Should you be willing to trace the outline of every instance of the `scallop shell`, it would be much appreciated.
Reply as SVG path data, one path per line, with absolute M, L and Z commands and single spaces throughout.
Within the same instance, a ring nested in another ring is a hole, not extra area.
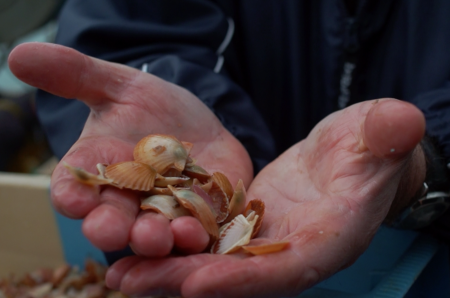
M 128 161 L 111 165 L 106 167 L 105 176 L 113 181 L 113 185 L 119 188 L 125 188 L 135 190 L 144 191 L 148 191 L 154 187 L 156 173 L 155 169 L 148 165 L 143 163 L 132 161 Z
M 216 218 L 217 223 L 221 223 L 228 217 L 229 211 L 229 201 L 227 196 L 220 186 L 219 184 L 214 181 L 212 181 L 212 185 L 210 190 L 209 190 L 207 194 L 211 197 L 212 201 L 212 205 L 217 217 Z
M 200 196 L 189 190 L 179 190 L 171 186 L 167 187 L 172 190 L 173 194 L 176 199 L 180 204 L 191 212 L 193 216 L 197 218 L 210 236 L 210 243 L 212 244 L 217 239 L 219 235 L 218 228 L 215 218 L 210 208 L 204 201 Z
M 254 246 L 242 246 L 243 250 L 254 255 L 268 254 L 271 253 L 278 252 L 284 249 L 288 246 L 289 242 L 277 242 L 273 243 Z
M 212 180 L 218 184 L 227 196 L 230 200 L 233 195 L 233 188 L 230 182 L 226 176 L 223 173 L 219 172 L 214 172 L 212 176 Z
M 167 187 L 168 185 L 172 185 L 183 184 L 190 180 L 190 178 L 188 177 L 168 177 L 160 176 L 156 178 L 155 183 L 154 185 L 157 187 Z
M 153 135 L 149 135 L 140 140 L 134 149 L 133 153 L 135 161 L 144 163 L 152 166 L 158 173 L 162 175 L 170 169 L 173 168 L 180 171 L 184 170 L 185 165 L 188 155 L 185 147 L 179 140 L 172 136 L 155 134 Z
M 167 218 L 171 220 L 183 216 L 192 216 L 191 212 L 179 204 L 176 199 L 172 196 L 162 195 L 153 195 L 142 200 L 140 207 L 143 210 L 152 210 L 159 213 L 163 214 Z
M 104 185 L 111 184 L 113 180 L 105 178 L 101 172 L 99 175 L 95 175 L 86 171 L 83 169 L 78 167 L 74 167 L 70 165 L 65 162 L 63 162 L 64 167 L 66 167 L 71 174 L 81 183 L 93 186 L 96 185 Z
M 200 182 L 204 183 L 208 181 L 211 177 L 212 175 L 210 174 L 204 169 L 198 165 L 192 164 L 194 165 L 186 165 L 185 170 L 184 168 L 183 174 L 189 177 L 198 179 Z
M 236 217 L 224 228 L 220 234 L 219 238 L 214 244 L 211 249 L 211 253 L 220 254 L 226 254 L 231 253 L 237 251 L 241 247 L 249 243 L 252 235 L 253 229 L 258 219 L 257 215 L 252 216 L 252 219 L 249 220 L 240 214 Z
M 237 184 L 232 197 L 231 198 L 229 206 L 229 214 L 227 218 L 224 222 L 229 222 L 244 211 L 245 207 L 246 199 L 246 192 L 245 187 L 242 180 L 240 179 Z
M 248 203 L 244 213 L 245 217 L 250 215 L 253 210 L 257 216 L 258 214 L 258 221 L 256 222 L 254 230 L 251 238 L 254 238 L 260 230 L 265 211 L 265 206 L 264 202 L 258 199 L 254 199 L 256 200 L 253 200 Z
M 185 149 L 188 155 L 189 155 L 193 147 L 193 144 L 189 142 L 183 141 L 181 141 L 181 142 Z

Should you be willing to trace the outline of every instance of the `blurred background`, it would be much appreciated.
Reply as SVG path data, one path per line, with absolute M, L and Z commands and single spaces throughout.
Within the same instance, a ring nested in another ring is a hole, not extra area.
M 57 29 L 56 18 L 64 0 L 0 0 L 0 141 L 0 171 L 5 172 L 50 174 L 57 162 L 51 153 L 45 136 L 36 117 L 34 100 L 35 89 L 15 78 L 8 68 L 7 59 L 9 54 L 14 47 L 21 43 L 33 41 L 48 42 L 53 42 Z

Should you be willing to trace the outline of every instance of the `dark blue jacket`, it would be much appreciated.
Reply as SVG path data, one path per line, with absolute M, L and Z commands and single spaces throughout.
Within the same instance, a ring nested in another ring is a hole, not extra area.
M 342 0 L 153 0 L 68 0 L 60 15 L 60 26 L 56 42 L 73 48 L 92 56 L 142 69 L 182 86 L 194 93 L 213 110 L 226 127 L 245 145 L 251 156 L 257 171 L 281 152 L 305 137 L 318 121 L 337 109 L 360 101 L 384 97 L 393 97 L 414 103 L 425 113 L 427 124 L 427 133 L 437 139 L 448 163 L 450 159 L 450 0 L 360 0 L 354 14 L 350 14 Z M 37 98 L 38 114 L 57 156 L 62 157 L 79 136 L 89 111 L 81 102 L 62 99 L 40 91 Z
M 241 0 L 194 1 L 182 0 L 145 1 L 141 0 L 68 0 L 61 14 L 59 31 L 56 42 L 76 49 L 89 55 L 139 68 L 148 63 L 148 71 L 190 90 L 208 105 L 231 131 L 244 143 L 259 168 L 269 160 L 306 136 L 313 126 L 325 116 L 339 108 L 339 101 L 349 104 L 364 100 L 385 97 L 393 97 L 414 103 L 426 114 L 428 134 L 437 137 L 446 157 L 450 159 L 450 0 L 361 0 L 354 17 L 350 16 L 342 0 Z M 58 157 L 62 157 L 78 137 L 89 111 L 82 103 L 63 99 L 41 92 L 37 99 L 39 117 L 47 132 L 53 149 Z M 266 128 L 260 119 L 261 114 L 275 141 L 275 150 Z

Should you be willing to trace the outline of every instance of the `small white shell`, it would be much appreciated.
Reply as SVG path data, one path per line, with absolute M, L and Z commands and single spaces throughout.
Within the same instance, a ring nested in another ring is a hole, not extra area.
M 240 247 L 245 245 L 249 243 L 250 241 L 254 226 L 259 216 L 253 213 L 248 216 L 251 220 L 248 220 L 241 214 L 236 217 L 228 224 L 227 224 L 226 228 L 222 229 L 218 240 L 214 244 L 211 249 L 211 253 L 220 254 L 224 254 L 231 253 L 237 251 Z

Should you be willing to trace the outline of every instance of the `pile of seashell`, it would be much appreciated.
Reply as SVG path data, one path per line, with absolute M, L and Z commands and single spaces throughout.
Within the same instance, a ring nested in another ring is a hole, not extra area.
M 288 244 L 284 242 L 257 246 L 246 246 L 252 238 L 256 236 L 261 226 L 265 207 L 263 202 L 259 200 L 252 200 L 246 205 L 246 193 L 243 181 L 239 180 L 234 190 L 228 179 L 223 173 L 217 172 L 210 174 L 195 162 L 189 155 L 194 144 L 180 141 L 173 136 L 156 134 L 152 134 L 145 137 L 136 144 L 133 153 L 134 161 L 125 161 L 110 165 L 97 163 L 98 175 L 87 172 L 83 169 L 64 164 L 72 175 L 81 182 L 90 185 L 105 185 L 145 192 L 146 197 L 141 200 L 141 209 L 154 211 L 162 214 L 171 220 L 183 216 L 193 216 L 197 218 L 210 236 L 210 246 L 211 253 L 225 254 L 234 252 L 242 248 L 247 252 L 254 254 L 270 253 L 284 249 Z
M 87 260 L 85 266 L 85 270 L 81 271 L 76 267 L 72 267 L 66 264 L 55 269 L 45 268 L 39 269 L 27 274 L 20 278 L 15 278 L 13 274 L 8 278 L 0 279 L 0 297 L 5 298 L 23 297 L 30 298 L 99 298 L 103 297 L 110 298 L 128 298 L 120 292 L 110 290 L 106 288 L 104 279 L 107 268 L 91 260 Z

